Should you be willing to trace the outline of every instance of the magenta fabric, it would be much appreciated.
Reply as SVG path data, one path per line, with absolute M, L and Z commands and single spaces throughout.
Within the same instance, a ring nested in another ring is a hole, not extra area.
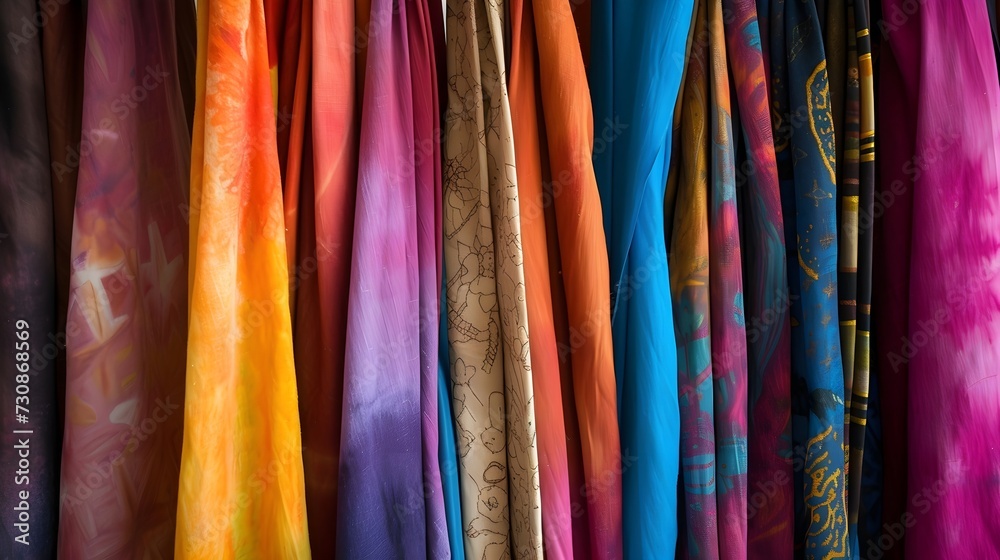
M 1000 94 L 986 3 L 925 0 L 906 22 L 887 35 L 901 77 L 895 99 L 904 109 L 892 114 L 900 119 L 882 123 L 880 131 L 913 124 L 913 152 L 902 154 L 907 143 L 880 142 L 900 161 L 904 155 L 913 180 L 909 310 L 906 344 L 911 348 L 899 353 L 899 359 L 908 363 L 908 509 L 902 524 L 911 528 L 906 535 L 906 558 L 913 560 L 949 558 L 996 558 L 1000 532 L 1000 503 L 997 486 L 997 466 L 1000 462 L 1000 377 L 996 376 L 1000 355 L 1000 211 L 998 160 L 1000 156 Z M 906 10 L 906 0 L 883 0 L 884 13 Z

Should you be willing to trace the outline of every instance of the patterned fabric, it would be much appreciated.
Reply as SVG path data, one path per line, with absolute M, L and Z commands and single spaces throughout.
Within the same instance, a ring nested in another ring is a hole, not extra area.
M 710 66 L 711 176 L 708 201 L 710 296 L 715 435 L 716 455 L 716 481 L 720 558 L 726 560 L 747 559 L 747 526 L 748 504 L 747 475 L 748 447 L 747 401 L 748 389 L 746 328 L 745 324 L 742 265 L 738 211 L 736 196 L 735 153 L 722 0 L 708 2 Z
M 570 489 L 559 358 L 549 277 L 552 264 L 549 260 L 545 210 L 546 202 L 543 181 L 552 182 L 550 177 L 543 178 L 543 170 L 548 176 L 549 162 L 542 159 L 544 141 L 537 57 L 537 44 L 532 0 L 513 0 L 510 5 L 512 46 L 509 79 L 509 92 L 517 167 L 519 214 L 523 245 L 526 304 L 531 335 L 533 384 L 537 425 L 542 521 L 546 557 L 561 559 L 574 559 Z
M 288 278 L 272 100 L 268 82 L 264 13 L 261 1 L 200 0 L 196 117 L 192 152 L 189 293 L 189 325 L 184 422 L 175 558 L 213 559 L 252 556 L 279 558 L 309 558 L 309 551 L 288 296 Z
M 67 324 L 67 396 L 63 452 L 59 547 L 61 558 L 103 558 L 157 554 L 169 557 L 173 548 L 183 415 L 187 313 L 187 236 L 185 218 L 190 147 L 174 52 L 174 7 L 172 1 L 154 4 L 124 0 L 103 0 L 89 3 L 84 78 L 83 138 L 96 138 L 88 156 L 81 159 L 74 218 Z
M 802 498 L 805 520 L 803 545 L 810 555 L 839 557 L 848 554 L 845 478 L 844 433 L 844 383 L 839 330 L 836 323 L 838 298 L 836 278 L 837 244 L 835 150 L 827 73 L 818 14 L 811 0 L 786 0 L 784 4 L 786 87 L 792 117 L 804 120 L 802 126 L 792 126 L 786 150 L 792 163 L 794 194 L 789 200 L 795 215 L 795 249 L 788 252 L 798 265 L 788 279 L 799 304 L 792 307 L 793 327 L 793 412 L 797 417 L 792 440 L 804 450 Z M 772 79 L 781 79 L 778 68 L 772 65 Z
M 49 141 L 45 124 L 46 99 L 42 67 L 42 45 L 36 29 L 31 26 L 38 5 L 32 0 L 17 0 L 0 3 L 0 29 L 4 41 L 0 47 L 0 161 L 0 311 L 2 315 L 0 396 L 3 409 L 0 460 L 4 470 L 0 500 L 0 538 L 0 557 L 15 559 L 54 558 L 58 513 L 59 434 L 55 360 L 61 336 L 56 329 L 56 281 L 53 248 L 53 201 L 49 162 Z M 22 469 L 22 460 L 28 463 L 28 469 Z
M 594 166 L 601 199 L 610 266 L 612 323 L 622 456 L 623 516 L 623 553 L 626 558 L 653 557 L 672 554 L 677 543 L 677 505 L 680 427 L 678 406 L 677 366 L 665 241 L 664 194 L 671 151 L 671 122 L 682 79 L 676 64 L 684 59 L 693 10 L 693 1 L 626 3 L 597 0 L 593 4 L 590 79 L 596 123 L 623 123 L 602 150 L 595 149 Z
M 534 558 L 542 556 L 541 505 L 530 355 L 514 147 L 504 64 L 502 4 L 478 1 L 449 0 L 447 9 L 449 85 L 445 140 L 444 228 L 451 367 L 455 418 L 463 480 L 462 497 L 467 556 L 492 559 L 514 554 L 516 558 Z
M 855 15 L 853 19 L 856 31 L 860 90 L 860 140 L 859 144 L 860 214 L 866 218 L 863 222 L 859 220 L 858 277 L 858 310 L 852 387 L 849 466 L 848 501 L 853 547 L 859 547 L 857 525 L 861 500 L 867 414 L 869 402 L 869 385 L 871 348 L 870 339 L 871 328 L 873 227 L 875 178 L 874 94 L 871 47 L 866 0 L 849 1 Z
M 749 419 L 747 483 L 748 493 L 747 522 L 749 558 L 791 559 L 792 553 L 793 483 L 790 438 L 790 348 L 788 310 L 791 302 L 786 272 L 783 218 L 776 169 L 765 68 L 754 4 L 751 0 L 724 0 L 723 7 L 734 15 L 725 28 L 730 62 L 749 159 L 746 166 L 753 172 L 737 176 L 737 192 L 743 191 L 743 213 L 747 231 L 743 238 L 743 260 L 748 266 L 744 270 L 749 389 L 748 394 Z M 775 112 L 774 117 L 780 122 L 780 114 Z
M 995 365 L 1000 362 L 1000 348 L 991 341 L 997 340 L 1000 311 L 998 188 L 1000 184 L 1000 95 L 986 6 L 981 2 L 928 1 L 888 37 L 901 83 L 911 87 L 898 90 L 897 109 L 880 122 L 879 131 L 900 130 L 909 121 L 916 132 L 911 145 L 880 142 L 879 159 L 886 152 L 917 166 L 902 186 L 912 192 L 912 227 L 907 233 L 911 244 L 909 318 L 904 347 L 878 347 L 892 363 L 908 362 L 908 489 L 906 503 L 913 518 L 905 537 L 905 558 L 919 560 L 944 557 L 981 558 L 996 556 L 996 535 L 1000 534 L 1000 503 L 996 498 L 996 466 L 1000 460 L 1000 447 L 985 443 L 984 436 L 1000 432 L 1000 384 Z M 885 14 L 904 11 L 902 1 L 883 1 Z
M 681 101 L 680 140 L 673 152 L 679 175 L 677 182 L 672 235 L 670 239 L 670 280 L 678 357 L 678 381 L 681 429 L 680 448 L 683 489 L 681 521 L 685 533 L 679 543 L 679 556 L 686 558 L 719 558 L 718 518 L 716 503 L 716 470 L 710 309 L 709 304 L 709 234 L 708 230 L 709 126 L 708 67 L 709 63 L 708 5 L 712 0 L 703 0 L 696 9 L 690 53 L 687 62 Z
M 856 30 L 853 0 L 848 0 L 847 28 L 848 32 L 847 47 L 845 98 L 842 130 L 843 149 L 838 144 L 837 189 L 839 202 L 838 215 L 839 228 L 838 245 L 838 284 L 841 351 L 845 378 L 845 425 L 850 425 L 851 400 L 854 375 L 855 347 L 857 319 L 858 249 L 860 216 L 859 211 L 859 194 L 860 88 L 860 75 L 858 65 Z M 845 446 L 849 443 L 850 431 L 848 431 Z M 870 215 L 866 219 L 870 223 Z

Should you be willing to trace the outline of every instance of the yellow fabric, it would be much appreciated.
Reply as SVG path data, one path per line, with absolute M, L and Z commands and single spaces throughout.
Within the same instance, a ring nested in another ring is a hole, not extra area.
M 263 7 L 261 0 L 202 0 L 199 11 L 197 96 L 192 156 L 191 193 L 190 315 L 184 432 L 175 551 L 176 559 L 309 558 L 299 424 L 292 347 L 284 227 Z

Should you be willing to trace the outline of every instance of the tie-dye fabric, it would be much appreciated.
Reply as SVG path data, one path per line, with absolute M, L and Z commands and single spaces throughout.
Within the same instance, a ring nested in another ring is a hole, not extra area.
M 716 492 L 718 508 L 719 557 L 724 560 L 742 560 L 747 558 L 747 521 L 748 509 L 747 464 L 748 459 L 747 424 L 747 345 L 743 294 L 742 255 L 736 194 L 735 151 L 731 111 L 730 86 L 726 56 L 724 16 L 721 0 L 711 0 L 708 4 L 710 67 L 711 174 L 708 202 L 710 295 L 716 463 Z
M 417 245 L 420 302 L 418 327 L 420 343 L 421 421 L 423 460 L 423 494 L 425 503 L 427 554 L 429 558 L 448 560 L 450 556 L 438 458 L 437 359 L 439 326 L 442 246 L 442 163 L 436 51 L 434 45 L 440 38 L 435 36 L 431 25 L 429 3 L 437 0 L 411 0 L 406 10 L 408 48 L 413 109 L 413 173 L 416 185 Z
M 248 556 L 291 558 L 309 558 L 299 419 L 296 398 L 288 292 L 288 278 L 272 98 L 268 78 L 264 9 L 261 1 L 199 0 L 197 101 L 192 152 L 189 290 L 189 322 L 183 444 L 174 557 L 184 559 L 230 559 Z
M 100 558 L 154 554 L 168 556 L 173 552 L 183 419 L 187 314 L 187 201 L 190 143 L 177 74 L 173 2 L 151 3 L 126 0 L 104 0 L 89 2 L 84 78 L 83 138 L 99 139 L 81 161 L 74 219 L 67 325 L 67 399 L 63 449 L 59 547 L 61 558 Z
M 712 559 L 720 557 L 715 487 L 716 480 L 711 333 L 709 298 L 709 234 L 708 229 L 709 127 L 708 69 L 709 65 L 708 0 L 698 2 L 681 98 L 679 143 L 675 145 L 673 152 L 678 171 L 673 223 L 669 249 L 672 299 L 678 358 L 677 362 L 681 433 L 681 474 L 684 492 L 679 522 L 684 529 L 678 547 L 681 558 Z
M 623 471 L 623 551 L 626 558 L 673 554 L 677 540 L 677 489 L 679 463 L 679 422 L 676 354 L 665 243 L 664 194 L 671 149 L 671 122 L 679 90 L 693 7 L 692 0 L 667 3 L 613 3 L 609 0 L 594 1 L 590 79 L 596 123 L 621 122 L 621 132 L 599 152 L 595 147 L 595 171 L 601 199 L 610 265 L 612 321 Z
M 339 558 L 374 557 L 423 558 L 427 557 L 421 421 L 422 374 L 420 352 L 421 269 L 429 264 L 434 269 L 433 252 L 430 263 L 422 262 L 419 251 L 417 206 L 428 204 L 417 182 L 413 146 L 414 122 L 406 21 L 409 5 L 396 5 L 390 0 L 374 0 L 371 8 L 372 27 L 385 31 L 374 35 L 369 45 L 364 100 L 362 107 L 358 184 L 344 377 L 344 404 L 340 464 L 337 549 Z
M 1000 91 L 992 49 L 987 10 L 983 3 L 928 0 L 906 23 L 887 35 L 902 83 L 909 86 L 896 101 L 902 109 L 890 115 L 914 123 L 913 149 L 904 159 L 919 166 L 920 174 L 910 174 L 912 191 L 910 313 L 905 340 L 910 349 L 878 348 L 896 362 L 908 361 L 908 504 L 912 519 L 905 537 L 905 557 L 917 560 L 946 557 L 987 558 L 996 556 L 996 535 L 1000 534 L 1000 502 L 996 498 L 996 466 L 1000 460 L 1000 448 L 987 441 L 1000 430 L 1000 380 L 996 376 L 996 364 L 1000 362 L 1000 348 L 995 344 L 1000 304 L 1000 282 L 997 278 L 998 256 L 997 188 L 1000 183 Z M 882 3 L 886 13 L 904 10 L 902 1 L 888 0 Z M 904 146 L 883 141 L 879 153 L 904 150 Z M 901 121 L 883 120 L 879 131 L 901 126 Z
M 785 257 L 784 225 L 775 160 L 775 145 L 768 116 L 771 112 L 755 4 L 750 0 L 723 0 L 723 8 L 733 14 L 732 21 L 725 21 L 726 39 L 748 157 L 746 168 L 751 171 L 737 175 L 737 192 L 743 191 L 743 218 L 746 232 L 743 236 L 744 286 L 748 363 L 748 461 L 747 472 L 748 504 L 747 508 L 748 558 L 789 559 L 792 555 L 793 486 L 790 437 L 790 347 L 788 314 L 790 302 Z

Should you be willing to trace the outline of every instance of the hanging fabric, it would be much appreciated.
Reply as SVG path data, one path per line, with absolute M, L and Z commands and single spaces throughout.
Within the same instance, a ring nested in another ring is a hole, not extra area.
M 773 104 L 768 95 L 767 64 L 761 52 L 767 34 L 757 21 L 757 11 L 752 0 L 723 0 L 723 8 L 733 14 L 732 21 L 725 21 L 726 38 L 748 159 L 736 178 L 737 193 L 745 207 L 742 211 L 746 234 L 741 237 L 743 245 L 748 364 L 748 452 L 747 483 L 748 493 L 747 522 L 749 558 L 791 559 L 792 555 L 793 481 L 790 421 L 790 401 L 791 391 L 789 313 L 790 298 L 785 257 L 784 218 L 782 211 L 771 119 Z M 773 1 L 757 3 L 765 9 Z
M 0 386 L 3 408 L 0 463 L 5 467 L 0 518 L 3 523 L 0 557 L 30 559 L 55 556 L 58 509 L 59 436 L 56 373 L 58 342 L 50 339 L 56 332 L 56 278 L 53 231 L 53 203 L 49 149 L 45 114 L 46 99 L 42 65 L 42 42 L 35 20 L 37 6 L 34 1 L 18 0 L 0 3 L 0 26 L 4 40 L 0 50 L 0 147 L 0 307 L 4 313 L 3 331 L 0 335 L 3 377 Z
M 177 72 L 173 2 L 153 4 L 126 0 L 102 0 L 89 3 L 84 78 L 83 138 L 93 145 L 81 160 L 74 218 L 67 326 L 67 409 L 63 448 L 59 548 L 61 557 L 76 558 L 170 554 L 173 548 L 184 400 L 185 350 L 187 342 L 187 201 L 190 143 Z M 104 482 L 93 485 L 95 469 Z
M 410 60 L 408 54 L 407 5 L 396 5 L 390 0 L 374 0 L 371 10 L 372 41 L 368 44 L 368 65 L 362 106 L 357 199 L 355 214 L 344 377 L 344 403 L 340 459 L 337 540 L 338 558 L 375 557 L 425 558 L 428 554 L 421 423 L 423 393 L 420 326 L 422 297 L 421 274 L 428 266 L 434 276 L 433 244 L 429 263 L 425 260 L 425 239 L 418 240 L 418 204 L 421 211 L 429 204 L 418 184 L 418 172 L 413 152 L 414 126 Z M 433 284 L 433 297 L 437 298 L 437 284 Z
M 552 182 L 545 144 L 541 97 L 539 87 L 540 75 L 532 0 L 512 0 L 510 5 L 512 46 L 509 79 L 509 93 L 517 169 L 519 213 L 524 259 L 525 292 L 532 352 L 532 376 L 537 424 L 540 490 L 542 502 L 542 526 L 546 556 L 552 559 L 574 559 L 572 515 L 569 474 L 559 360 L 549 276 L 551 267 L 558 267 L 558 262 L 549 262 L 548 245 L 556 240 L 548 239 L 545 209 L 553 200 L 546 197 L 543 182 Z
M 595 172 L 601 199 L 609 253 L 612 320 L 623 473 L 623 552 L 625 558 L 672 554 L 677 543 L 677 500 L 679 425 L 676 348 L 674 339 L 665 238 L 664 195 L 671 150 L 671 124 L 681 80 L 679 61 L 683 61 L 693 13 L 693 2 L 614 4 L 608 0 L 593 2 L 590 79 L 596 123 L 612 123 L 613 137 L 602 150 L 595 149 Z
M 686 66 L 681 98 L 680 142 L 673 149 L 678 174 L 673 224 L 665 224 L 673 229 L 669 247 L 672 297 L 678 357 L 678 382 L 681 428 L 680 446 L 682 478 L 684 493 L 678 521 L 683 529 L 678 546 L 680 557 L 695 559 L 719 559 L 718 516 L 716 502 L 716 470 L 710 309 L 708 208 L 709 152 L 709 61 L 708 0 L 701 0 L 696 6 L 690 51 Z
M 895 111 L 880 107 L 878 131 L 892 133 L 892 139 L 879 142 L 882 173 L 880 199 L 886 200 L 886 188 L 911 192 L 911 228 L 901 234 L 910 241 L 909 314 L 903 339 L 891 340 L 878 351 L 886 356 L 891 377 L 899 376 L 901 362 L 908 366 L 908 386 L 906 390 L 907 488 L 905 503 L 912 518 L 896 518 L 905 528 L 905 558 L 919 560 L 946 557 L 995 557 L 996 535 L 1000 533 L 1000 519 L 993 491 L 1000 450 L 982 439 L 1000 431 L 1000 388 L 995 365 L 1000 362 L 1000 351 L 994 344 L 1000 301 L 997 256 L 999 224 L 996 214 L 1000 136 L 1000 96 L 987 10 L 982 2 L 960 3 L 930 0 L 887 36 L 882 48 L 890 47 L 898 80 L 890 90 L 884 73 L 880 82 L 882 95 L 898 94 Z M 890 167 L 889 159 L 913 165 L 901 177 Z M 903 2 L 890 0 L 883 2 L 885 13 L 904 11 Z M 892 143 L 906 129 L 915 132 L 908 142 Z M 886 180 L 901 180 L 897 188 Z M 884 303 L 876 297 L 876 309 Z
M 708 204 L 710 301 L 716 462 L 716 483 L 720 558 L 724 560 L 746 560 L 748 551 L 747 534 L 748 388 L 747 346 L 743 289 L 742 256 L 736 195 L 735 148 L 731 110 L 730 87 L 722 0 L 709 0 L 708 5 L 709 73 L 709 115 L 711 130 Z
M 233 558 L 245 555 L 290 558 L 309 558 L 299 419 L 296 398 L 288 292 L 288 278 L 272 96 L 267 77 L 267 41 L 262 1 L 199 0 L 198 92 L 192 153 L 188 357 L 184 436 L 174 553 L 177 558 Z

